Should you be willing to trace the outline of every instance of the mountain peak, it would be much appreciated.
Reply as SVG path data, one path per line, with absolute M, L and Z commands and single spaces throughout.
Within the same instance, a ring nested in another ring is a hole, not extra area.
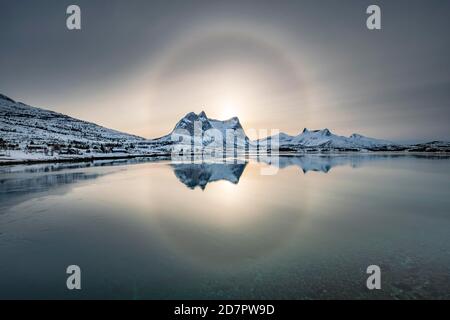
M 238 118 L 234 117 L 227 120 L 220 120 L 208 118 L 205 111 L 202 111 L 198 114 L 191 112 L 185 115 L 176 125 L 173 131 L 180 130 L 185 130 L 176 132 L 182 134 L 186 134 L 186 130 L 193 137 L 200 128 L 204 141 L 215 141 L 212 132 L 206 132 L 211 129 L 215 129 L 221 132 L 223 138 L 225 138 L 227 134 L 226 131 L 231 130 L 237 131 L 238 130 L 242 130 L 242 132 L 238 132 L 239 139 L 246 142 L 248 138 L 245 134 Z
M 192 120 L 197 118 L 198 117 L 194 112 L 190 112 L 186 114 L 182 119 L 187 119 Z
M 234 123 L 236 125 L 241 126 L 240 121 L 238 117 L 233 117 L 228 120 L 226 121 Z
M 303 131 L 303 133 L 309 133 L 318 134 L 324 136 L 331 136 L 332 134 L 330 130 L 326 128 L 324 129 L 319 130 L 315 130 L 309 131 L 309 130 L 305 128 Z

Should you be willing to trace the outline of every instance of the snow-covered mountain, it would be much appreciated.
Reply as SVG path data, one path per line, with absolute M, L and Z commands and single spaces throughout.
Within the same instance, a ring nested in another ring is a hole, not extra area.
M 333 134 L 329 129 L 315 130 L 309 130 L 305 128 L 301 133 L 295 136 L 291 136 L 284 133 L 280 133 L 274 136 L 258 140 L 259 145 L 267 144 L 273 147 L 278 146 L 280 150 L 320 149 L 321 150 L 353 150 L 355 151 L 364 149 L 367 150 L 395 150 L 402 147 L 402 146 L 389 141 L 366 137 L 355 133 L 348 137 Z
M 218 120 L 209 118 L 204 111 L 203 111 L 198 114 L 191 112 L 185 115 L 182 119 L 178 121 L 175 127 L 170 134 L 154 140 L 153 141 L 157 143 L 176 144 L 174 143 L 187 144 L 195 144 L 211 148 L 224 146 L 228 135 L 232 133 L 234 144 L 243 145 L 247 144 L 249 141 L 237 116 L 227 120 Z

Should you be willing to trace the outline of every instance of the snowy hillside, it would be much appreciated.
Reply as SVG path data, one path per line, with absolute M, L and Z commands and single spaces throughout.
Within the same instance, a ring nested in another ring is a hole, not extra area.
M 79 120 L 65 115 L 34 107 L 29 106 L 0 95 L 0 129 L 2 138 L 12 143 L 24 144 L 32 141 L 38 144 L 42 142 L 68 143 L 75 141 L 86 143 L 128 143 L 145 140 L 142 138 L 102 127 L 95 124 Z
M 0 94 L 0 161 L 61 159 L 66 158 L 92 157 L 111 153 L 120 154 L 142 152 L 141 147 L 145 149 L 145 139 L 140 137 L 124 133 L 54 112 L 30 106 L 14 100 Z

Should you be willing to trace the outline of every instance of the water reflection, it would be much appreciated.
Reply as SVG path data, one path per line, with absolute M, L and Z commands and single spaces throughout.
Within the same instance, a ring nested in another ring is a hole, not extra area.
M 209 183 L 220 181 L 227 181 L 237 185 L 250 160 L 283 169 L 290 167 L 298 167 L 303 173 L 314 172 L 329 173 L 334 167 L 347 166 L 353 168 L 359 168 L 374 162 L 397 158 L 414 159 L 434 159 L 439 160 L 450 159 L 448 155 L 428 155 L 356 154 L 334 155 L 312 154 L 299 156 L 284 155 L 280 156 L 252 156 L 245 158 L 208 160 L 208 162 L 197 161 L 193 163 L 187 163 L 171 162 L 170 166 L 178 180 L 190 189 L 200 188 L 204 190 Z M 152 162 L 169 161 L 171 158 L 147 158 L 100 161 L 85 163 L 58 163 L 16 166 L 6 166 L 0 167 L 0 205 L 5 204 L 9 198 L 47 191 L 84 181 L 98 178 L 104 175 L 116 172 L 122 169 L 120 166 Z M 109 168 L 102 171 L 97 170 L 92 172 L 84 171 L 88 168 L 104 168 Z
M 80 163 L 57 163 L 26 165 L 0 166 L 0 208 L 4 208 L 20 200 L 25 201 L 40 194 L 63 194 L 70 191 L 75 184 L 94 179 L 123 170 L 122 166 L 143 163 L 151 161 L 160 161 L 168 159 L 166 158 L 139 158 L 135 159 L 109 160 Z
M 291 166 L 295 166 L 302 170 L 304 174 L 310 171 L 328 173 L 333 167 L 344 166 L 348 166 L 352 168 L 358 168 L 373 162 L 386 160 L 388 159 L 403 158 L 426 159 L 436 159 L 441 160 L 446 159 L 450 159 L 450 156 L 446 155 L 426 155 L 414 154 L 410 155 L 406 154 L 329 154 L 308 154 L 299 156 L 295 155 L 269 156 L 255 156 L 254 159 L 259 162 L 265 163 L 283 169 Z
M 63 194 L 70 191 L 71 186 L 79 182 L 95 179 L 100 177 L 107 173 L 95 172 L 90 173 L 86 172 L 70 171 L 66 172 L 62 171 L 51 171 L 52 168 L 44 167 L 38 169 L 34 174 L 30 174 L 28 169 L 22 172 L 12 172 L 8 174 L 4 174 L 0 175 L 0 208 L 3 208 L 15 203 L 19 200 L 24 201 L 34 197 L 39 194 Z
M 192 190 L 199 186 L 203 191 L 209 183 L 222 180 L 237 184 L 249 161 L 254 161 L 283 169 L 293 166 L 298 168 L 305 174 L 311 171 L 316 172 L 329 173 L 334 167 L 345 166 L 353 168 L 359 168 L 374 162 L 397 158 L 434 159 L 441 160 L 450 158 L 449 156 L 443 155 L 406 155 L 384 154 L 344 154 L 336 155 L 314 154 L 300 156 L 288 155 L 264 156 L 258 155 L 245 158 L 225 159 L 220 158 L 212 161 L 209 158 L 207 163 L 197 159 L 195 163 L 172 163 L 171 165 L 178 180 Z
M 234 184 L 238 183 L 241 176 L 245 169 L 247 162 L 243 164 L 215 163 L 177 164 L 171 165 L 178 180 L 191 189 L 195 189 L 198 185 L 203 191 L 209 183 L 221 180 L 229 181 Z
M 448 157 L 348 155 L 311 155 L 275 158 L 249 157 L 233 162 L 201 162 L 196 163 L 154 162 L 147 160 L 78 164 L 0 167 L 0 298 L 160 298 L 191 299 L 332 298 L 448 298 L 450 293 L 448 278 L 450 261 L 449 168 Z M 83 267 L 85 289 L 75 293 L 65 290 L 65 267 L 75 263 Z M 365 287 L 366 276 L 365 269 L 369 264 L 379 264 L 383 271 L 383 290 L 369 292 Z M 260 168 L 280 168 L 275 176 L 261 176 Z
M 23 166 L 8 166 L 0 167 L 0 207 L 4 207 L 20 199 L 24 201 L 42 193 L 53 193 L 62 194 L 69 191 L 73 185 L 84 181 L 96 179 L 105 175 L 124 170 L 123 166 L 128 165 L 151 162 L 156 162 L 169 159 L 165 158 L 153 159 L 149 158 L 135 159 L 100 161 L 86 163 L 57 163 Z M 282 169 L 292 166 L 300 168 L 304 173 L 311 171 L 329 172 L 333 167 L 347 165 L 354 168 L 359 167 L 371 161 L 375 161 L 384 158 L 379 156 L 332 156 L 306 155 L 304 156 L 256 157 L 229 159 L 216 159 L 216 161 L 208 160 L 210 162 L 181 163 L 171 162 L 170 166 L 178 180 L 190 189 L 200 188 L 204 190 L 209 183 L 220 181 L 227 181 L 237 185 L 247 166 L 248 162 L 253 160 Z

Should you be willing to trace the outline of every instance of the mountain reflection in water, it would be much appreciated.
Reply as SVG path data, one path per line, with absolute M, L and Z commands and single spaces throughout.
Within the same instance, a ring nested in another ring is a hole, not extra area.
M 207 184 L 215 181 L 224 180 L 228 181 L 234 184 L 238 183 L 241 176 L 245 169 L 247 162 L 243 164 L 215 163 L 185 164 L 173 164 L 171 165 L 177 178 L 190 189 L 194 189 L 198 186 L 203 190 L 205 189 Z
M 401 157 L 405 158 L 449 159 L 449 156 L 409 155 L 372 154 L 332 155 L 314 154 L 313 155 L 291 156 L 284 155 L 280 156 L 262 156 L 256 155 L 245 158 L 225 159 L 208 159 L 208 162 L 204 162 L 200 159 L 192 163 L 169 162 L 172 169 L 177 179 L 187 187 L 191 189 L 198 187 L 204 190 L 209 183 L 223 180 L 237 185 L 249 161 L 254 161 L 283 169 L 293 166 L 298 168 L 305 174 L 311 171 L 327 173 L 335 167 L 342 166 L 348 166 L 352 168 L 358 168 L 372 162 Z M 138 159 L 116 160 L 74 164 L 54 163 L 37 165 L 9 166 L 0 167 L 0 204 L 6 202 L 10 197 L 26 195 L 32 193 L 47 191 L 69 185 L 86 180 L 95 179 L 107 174 L 117 172 L 121 166 L 152 162 L 170 161 L 169 158 L 154 159 L 148 158 Z M 104 167 L 103 172 L 87 173 L 82 170 L 91 167 Z

